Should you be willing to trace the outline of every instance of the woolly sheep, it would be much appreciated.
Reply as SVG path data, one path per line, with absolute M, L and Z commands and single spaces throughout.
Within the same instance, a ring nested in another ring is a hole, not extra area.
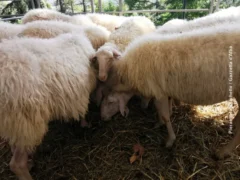
M 34 9 L 27 12 L 22 19 L 22 23 L 25 24 L 33 21 L 44 20 L 55 20 L 67 22 L 74 24 L 81 25 L 91 25 L 95 24 L 91 21 L 91 19 L 85 15 L 76 15 L 72 16 L 61 13 L 54 10 L 46 9 Z
M 109 39 L 110 33 L 106 28 L 96 25 L 84 26 L 80 26 L 65 22 L 57 21 L 33 21 L 35 22 L 28 23 L 26 24 L 24 29 L 23 30 L 18 36 L 22 37 L 24 36 L 31 37 L 48 38 L 52 38 L 60 34 L 73 32 L 78 33 L 82 33 L 84 32 L 91 42 L 93 46 L 96 50 L 101 46 Z
M 175 24 L 172 26 L 161 26 L 157 28 L 156 32 L 162 34 L 176 33 L 180 33 L 188 31 L 191 31 L 195 29 L 203 28 L 209 26 L 213 26 L 220 23 L 229 22 L 233 22 L 239 19 L 240 17 L 240 6 L 236 7 L 232 7 L 225 9 L 219 11 L 209 15 L 181 23 L 177 24 Z
M 120 111 L 121 115 L 127 117 L 129 113 L 129 108 L 128 110 L 127 104 L 134 94 L 135 93 L 129 92 L 118 92 L 114 91 L 112 92 L 106 96 L 104 98 L 101 104 L 101 119 L 105 121 L 109 121 L 112 117 L 113 116 Z M 162 120 L 162 111 L 161 107 L 157 107 L 159 106 L 158 100 L 157 102 L 155 98 L 154 100 L 154 103 L 157 110 L 159 122 L 158 124 L 162 125 L 166 123 Z M 142 97 L 141 108 L 147 108 L 151 98 L 146 98 Z M 169 113 L 170 117 L 172 114 L 172 99 L 170 98 L 169 97 L 168 101 Z
M 106 81 L 110 69 L 113 61 L 116 60 L 125 49 L 129 43 L 138 37 L 144 34 L 146 34 L 154 31 L 155 30 L 155 26 L 151 20 L 143 16 L 135 16 L 137 17 L 132 17 L 127 20 L 116 30 L 110 35 L 109 40 L 109 41 L 99 48 L 96 54 L 96 58 L 99 65 L 99 73 L 98 77 L 100 81 Z
M 4 40 L 0 45 L 0 61 L 1 65 L 0 70 L 0 75 L 1 107 L 0 111 L 1 117 L 0 124 L 0 136 L 9 142 L 13 152 L 13 156 L 10 163 L 11 170 L 17 175 L 19 179 L 31 180 L 32 179 L 27 166 L 28 154 L 33 152 L 36 147 L 40 144 L 44 136 L 48 130 L 48 122 L 55 119 L 63 119 L 67 121 L 71 118 L 80 121 L 80 117 L 84 119 L 88 109 L 89 99 L 90 94 L 96 86 L 96 74 L 89 62 L 89 58 L 94 55 L 95 52 L 89 40 L 82 34 L 64 34 L 52 39 L 24 38 L 16 38 L 13 40 Z
M 219 28 L 206 28 L 198 31 L 186 33 L 184 36 L 177 34 L 164 38 L 164 36 L 154 34 L 150 35 L 146 35 L 138 39 L 131 43 L 123 54 L 121 59 L 114 64 L 112 74 L 109 80 L 113 90 L 118 91 L 135 91 L 140 93 L 146 97 L 154 97 L 160 102 L 168 96 L 181 100 L 189 104 L 200 105 L 209 105 L 228 100 L 229 90 L 228 84 L 229 72 L 229 58 L 231 58 L 228 52 L 232 51 L 233 84 L 232 91 L 233 97 L 240 103 L 239 85 L 240 69 L 239 65 L 240 55 L 240 27 L 239 23 L 229 23 L 228 25 L 224 24 L 217 27 Z M 240 127 L 239 125 L 235 136 L 228 145 L 223 148 L 217 153 L 217 157 L 221 159 L 230 153 L 240 142 Z M 167 142 L 172 144 L 175 136 L 174 131 L 167 126 L 169 135 Z M 167 114 L 163 115 L 166 125 L 170 122 L 170 118 Z M 235 119 L 239 121 L 240 115 L 239 111 Z
M 128 109 L 127 105 L 129 101 L 134 95 L 133 93 L 115 92 L 111 92 L 105 96 L 101 104 L 101 119 L 105 121 L 109 121 L 113 115 L 114 115 L 119 112 L 122 114 L 120 115 L 127 117 L 129 113 L 129 109 Z M 141 98 L 141 108 L 146 109 L 151 99 L 149 98 L 145 98 L 140 96 Z
M 2 39 L 9 39 L 14 37 L 22 30 L 24 26 L 20 24 L 14 24 L 6 22 L 1 22 L 0 20 L 0 43 Z
M 167 29 L 176 27 L 182 25 L 186 24 L 187 22 L 187 20 L 177 19 L 173 19 L 171 20 L 170 20 L 161 26 L 159 26 L 158 25 L 157 30 L 160 31 L 159 29 L 161 28 L 161 31 L 165 31 L 165 28 L 167 32 Z
M 111 32 L 112 32 L 116 29 L 115 28 L 120 26 L 120 25 L 128 18 L 123 16 L 119 16 L 104 14 L 94 13 L 90 13 L 85 16 L 89 17 L 92 21 L 94 23 L 105 27 Z

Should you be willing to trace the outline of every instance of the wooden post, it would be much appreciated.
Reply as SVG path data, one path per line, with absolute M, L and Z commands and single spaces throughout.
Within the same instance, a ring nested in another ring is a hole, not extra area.
M 211 0 L 209 12 L 210 15 L 213 11 L 214 1 L 215 0 Z
M 219 11 L 220 0 L 217 0 L 216 7 L 216 11 Z
M 83 10 L 85 14 L 86 12 L 86 7 L 85 0 L 83 0 Z
M 60 8 L 60 12 L 64 13 L 63 3 L 62 0 L 59 0 Z
M 35 9 L 34 1 L 32 0 L 30 0 L 31 2 L 32 9 Z
M 72 13 L 74 13 L 73 2 L 72 0 L 71 2 L 71 7 Z
M 36 0 L 36 4 L 37 8 L 40 8 L 40 0 Z
M 98 7 L 100 14 L 102 11 L 102 1 L 100 0 L 98 0 Z
M 122 0 L 119 0 L 119 15 L 122 16 L 122 8 L 123 10 L 122 6 L 123 8 L 123 4 Z
M 94 0 L 90 0 L 91 4 L 91 12 L 94 13 L 95 11 Z
M 186 7 L 186 0 L 183 0 L 183 8 L 185 11 Z M 182 19 L 185 19 L 185 12 L 183 12 L 182 15 Z

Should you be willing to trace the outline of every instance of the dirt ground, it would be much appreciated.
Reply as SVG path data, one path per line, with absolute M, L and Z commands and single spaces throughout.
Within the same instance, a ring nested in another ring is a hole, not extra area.
M 212 179 L 219 180 L 240 180 L 240 162 L 239 158 L 240 152 L 239 148 L 235 150 L 233 155 L 227 159 L 220 161 L 213 160 L 213 152 L 228 143 L 232 136 L 228 134 L 229 123 L 227 102 L 208 107 L 204 107 L 200 106 L 196 107 L 183 104 L 173 109 L 172 122 L 177 138 L 174 145 L 170 150 L 164 147 L 167 131 L 165 126 L 156 127 L 157 117 L 156 112 L 152 104 L 146 110 L 140 109 L 140 100 L 135 98 L 129 103 L 130 111 L 129 118 L 124 118 L 119 115 L 114 116 L 112 120 L 108 122 L 100 121 L 99 109 L 91 103 L 87 117 L 88 122 L 92 125 L 90 129 L 80 128 L 80 123 L 76 122 L 66 123 L 58 121 L 52 122 L 49 127 L 49 131 L 44 140 L 41 146 L 38 147 L 34 158 L 34 166 L 31 173 L 35 180 L 86 180 L 90 179 L 103 180 L 113 180 L 126 179 L 137 180 L 141 179 L 166 180 L 208 180 Z M 0 147 L 0 180 L 11 180 L 16 179 L 14 175 L 9 169 L 9 162 L 11 157 L 10 148 L 6 145 L 2 144 Z M 129 160 L 133 153 L 133 146 L 139 142 L 145 150 L 141 160 L 138 160 L 131 164 Z

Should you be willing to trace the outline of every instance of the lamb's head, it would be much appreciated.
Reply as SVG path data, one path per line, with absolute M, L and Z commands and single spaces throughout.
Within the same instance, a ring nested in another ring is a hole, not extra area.
M 99 49 L 97 52 L 95 57 L 91 59 L 93 60 L 91 61 L 97 61 L 98 65 L 99 73 L 98 77 L 100 81 L 105 82 L 107 80 L 109 71 L 111 69 L 113 61 L 116 60 L 118 60 L 120 58 L 121 54 L 119 51 L 114 48 L 104 48 L 104 46 L 100 48 Z
M 129 110 L 126 106 L 129 100 L 133 95 L 132 93 L 125 93 L 111 92 L 111 93 L 107 95 L 109 96 L 105 96 L 102 102 L 101 107 L 101 116 L 102 120 L 107 121 L 109 121 L 113 115 L 114 116 L 116 113 L 120 112 L 122 116 L 128 116 Z

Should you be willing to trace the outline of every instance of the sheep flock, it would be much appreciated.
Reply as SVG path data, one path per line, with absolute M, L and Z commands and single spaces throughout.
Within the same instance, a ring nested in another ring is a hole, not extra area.
M 66 15 L 56 11 L 47 9 L 34 9 L 25 14 L 20 25 L 0 21 L 0 112 L 1 116 L 0 125 L 0 153 L 2 159 L 8 146 L 11 150 L 11 155 L 5 157 L 10 160 L 9 167 L 14 176 L 21 180 L 31 180 L 39 175 L 34 174 L 34 157 L 39 155 L 38 148 L 46 145 L 46 137 L 54 130 L 60 130 L 55 126 L 50 126 L 55 122 L 61 121 L 62 129 L 84 134 L 83 140 L 77 138 L 71 153 L 68 146 L 55 147 L 56 151 L 60 149 L 70 155 L 64 161 L 60 154 L 61 163 L 71 167 L 71 162 L 78 161 L 79 167 L 74 173 L 84 169 L 88 175 L 68 173 L 68 178 L 52 169 L 48 173 L 49 177 L 45 176 L 39 179 L 52 179 L 52 174 L 57 174 L 64 179 L 116 179 L 141 179 L 137 174 L 124 177 L 124 172 L 131 170 L 139 172 L 144 179 L 203 179 L 204 175 L 198 173 L 206 168 L 211 169 L 214 165 L 206 162 L 224 163 L 230 159 L 239 159 L 240 131 L 240 114 L 237 110 L 240 100 L 240 7 L 231 7 L 208 15 L 190 20 L 173 19 L 158 27 L 148 18 L 144 16 L 121 16 L 93 13 L 81 15 Z M 203 126 L 203 119 L 196 123 L 191 116 L 187 122 L 184 113 L 187 107 L 191 107 L 194 115 L 201 114 L 208 106 L 216 107 L 219 104 L 225 105 L 225 117 L 218 118 L 222 112 L 217 111 L 215 119 L 211 119 L 208 126 Z M 234 173 L 227 176 L 238 180 L 240 169 L 239 162 L 232 167 L 227 167 Z M 93 167 L 98 170 L 97 176 L 90 176 L 92 169 L 88 167 L 87 163 L 92 163 L 90 156 L 98 157 Z M 38 160 L 38 167 L 48 166 L 50 161 L 45 156 L 42 161 Z M 98 131 L 98 125 L 110 126 L 111 132 Z M 182 154 L 187 155 L 184 161 L 189 161 L 191 170 L 185 169 Z M 127 158 L 131 153 L 131 143 L 136 143 L 133 149 L 134 153 L 129 162 Z M 166 171 L 179 171 L 176 176 L 167 176 Z M 129 165 L 125 170 L 122 164 L 118 164 L 121 160 Z M 53 134 L 50 139 L 57 141 L 59 135 Z M 221 178 L 220 171 L 216 170 L 215 178 Z M 227 127 L 220 123 L 215 127 L 214 122 L 223 122 L 223 118 Z M 86 143 L 92 135 L 95 142 Z M 175 161 L 172 167 L 166 165 L 170 161 Z M 108 175 L 110 168 L 116 176 Z M 159 143 L 160 135 L 167 136 Z M 156 147 L 150 146 L 148 142 L 155 142 Z M 190 136 L 198 129 L 201 133 Z M 130 103 L 134 101 L 140 101 L 140 105 Z M 71 141 L 74 137 L 70 136 L 65 142 Z M 197 159 L 194 153 L 198 153 L 201 159 Z M 95 112 L 100 112 L 100 116 L 94 116 Z M 135 132 L 135 140 L 130 138 Z M 139 160 L 139 165 L 131 164 Z M 101 150 L 102 142 L 106 148 Z M 0 174 L 8 168 L 1 169 Z M 164 167 L 157 170 L 153 167 Z M 72 127 L 76 122 L 76 130 Z M 154 157 L 150 152 L 155 151 Z M 211 141 L 210 136 L 216 138 Z M 116 141 L 122 137 L 123 141 Z M 221 133 L 216 129 L 221 128 Z M 115 152 L 114 156 L 108 155 Z M 233 174 L 238 171 L 238 175 Z M 184 129 L 180 127 L 189 127 Z

